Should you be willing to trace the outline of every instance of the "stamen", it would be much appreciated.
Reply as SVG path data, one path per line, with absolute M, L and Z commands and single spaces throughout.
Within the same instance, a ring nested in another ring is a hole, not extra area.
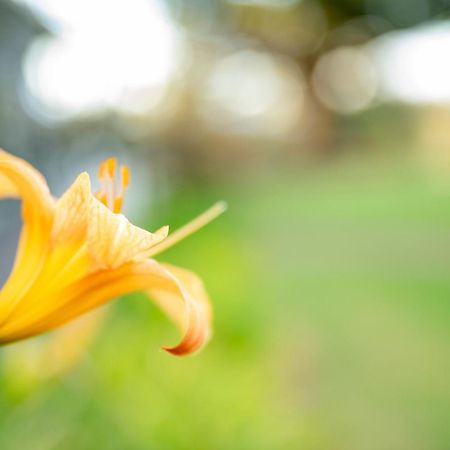
M 111 178 L 114 178 L 117 164 L 117 159 L 115 158 L 110 158 L 105 161 L 105 163 L 108 174 Z
M 101 163 L 99 167 L 98 175 L 101 182 L 101 189 L 96 193 L 96 197 L 104 204 L 115 213 L 119 213 L 122 209 L 126 188 L 128 187 L 130 179 L 130 172 L 128 166 L 120 166 L 120 181 L 118 193 L 116 189 L 116 180 L 117 158 L 109 158 Z
M 115 213 L 120 213 L 123 205 L 123 197 L 121 196 L 114 198 L 114 204 L 112 210 Z
M 126 189 L 129 185 L 130 179 L 130 171 L 128 166 L 126 165 L 122 165 L 121 168 L 121 185 L 122 189 Z
M 108 175 L 113 178 L 114 176 L 115 170 L 117 163 L 117 162 L 116 158 L 109 158 L 101 162 L 99 166 L 98 177 L 102 180 L 108 176 Z
M 125 194 L 125 192 L 129 184 L 130 178 L 130 172 L 128 166 L 122 165 L 120 169 L 120 176 L 121 174 L 120 183 L 120 187 L 118 195 L 115 197 L 114 201 L 113 208 L 111 208 L 114 213 L 120 213 L 122 208 Z
M 224 212 L 227 208 L 226 202 L 220 201 L 194 219 L 177 230 L 160 243 L 154 246 L 149 256 L 151 257 L 166 250 L 185 238 L 199 230 L 201 228 L 205 226 Z
M 107 160 L 103 161 L 99 164 L 98 173 L 98 177 L 101 181 L 102 180 L 105 178 L 107 172 L 106 169 L 106 161 Z

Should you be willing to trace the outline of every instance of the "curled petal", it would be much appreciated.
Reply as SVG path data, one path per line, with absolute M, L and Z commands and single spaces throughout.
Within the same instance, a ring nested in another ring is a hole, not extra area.
M 19 194 L 18 190 L 16 186 L 13 182 L 11 182 L 9 178 L 3 175 L 0 175 L 0 198 L 14 198 L 19 196 Z M 1 158 L 1 154 L 0 152 L 0 156 Z
M 27 190 L 32 195 L 37 195 L 37 201 L 41 201 L 46 202 L 50 195 L 44 176 L 32 166 L 24 160 L 13 155 L 5 151 L 0 149 L 0 164 L 10 168 L 0 172 L 0 198 L 5 197 L 21 197 L 30 198 L 26 193 Z
M 207 341 L 211 334 L 211 311 L 209 299 L 203 284 L 200 278 L 192 272 L 169 264 L 160 264 L 167 278 L 177 285 L 181 296 L 174 294 L 170 290 L 157 287 L 147 290 L 149 295 L 168 315 L 184 333 L 184 337 L 180 343 L 173 347 L 162 347 L 167 351 L 176 355 L 181 355 L 191 353 L 202 347 Z
M 0 151 L 0 197 L 20 197 L 23 202 L 22 208 L 24 224 L 33 223 L 33 229 L 39 231 L 47 230 L 51 223 L 53 215 L 54 202 L 44 178 L 40 173 L 25 161 L 19 158 L 13 156 L 3 151 Z

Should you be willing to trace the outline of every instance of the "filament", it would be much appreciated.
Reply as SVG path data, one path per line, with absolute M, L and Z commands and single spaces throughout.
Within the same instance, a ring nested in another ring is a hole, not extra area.
M 197 217 L 180 228 L 171 234 L 164 240 L 153 247 L 149 256 L 153 256 L 166 250 L 187 237 L 205 226 L 220 215 L 227 209 L 227 205 L 223 200 L 215 204 Z

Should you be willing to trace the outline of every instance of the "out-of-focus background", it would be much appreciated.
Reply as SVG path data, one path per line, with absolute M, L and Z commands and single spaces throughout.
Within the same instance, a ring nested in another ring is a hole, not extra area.
M 63 372 L 45 370 L 23 343 L 0 351 L 0 446 L 1 450 L 100 449 L 163 450 L 449 450 L 450 444 L 450 1 L 444 0 L 0 0 L 0 146 L 32 162 L 45 174 L 54 193 L 60 194 L 83 169 L 94 175 L 98 162 L 111 154 L 132 167 L 132 181 L 125 212 L 137 224 L 152 230 L 167 223 L 174 229 L 222 198 L 229 203 L 228 213 L 159 258 L 199 272 L 211 293 L 215 314 L 215 337 L 199 355 L 178 360 L 157 347 L 177 340 L 178 334 L 156 307 L 139 294 L 115 301 L 95 339 L 74 366 Z M 18 202 L 8 201 L 0 204 L 1 280 L 5 280 L 13 259 L 20 222 Z

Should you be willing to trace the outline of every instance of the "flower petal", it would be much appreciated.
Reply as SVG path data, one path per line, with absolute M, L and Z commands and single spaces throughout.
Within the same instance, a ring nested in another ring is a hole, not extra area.
M 54 223 L 52 229 L 52 240 L 55 245 L 60 245 L 72 241 L 84 241 L 86 237 L 87 233 L 88 216 L 92 199 L 90 177 L 85 171 L 79 175 L 75 181 L 56 203 Z
M 179 355 L 191 353 L 197 350 L 203 346 L 209 338 L 211 334 L 211 319 L 212 315 L 211 311 L 210 302 L 202 281 L 197 275 L 192 272 L 163 262 L 160 266 L 169 280 L 170 278 L 178 287 L 181 296 L 174 293 L 167 289 L 156 287 L 147 290 L 148 294 L 171 319 L 176 323 L 178 327 L 184 331 L 184 336 L 181 342 L 175 347 L 162 347 L 172 354 Z
M 25 174 L 28 173 L 29 179 L 33 179 L 35 184 L 39 184 L 38 189 L 45 193 L 46 197 L 48 193 L 48 188 L 45 179 L 42 174 L 35 169 L 26 161 L 0 149 L 0 162 L 11 162 L 19 165 L 21 172 Z M 0 170 L 0 198 L 9 197 L 23 197 L 24 186 L 19 186 L 23 183 L 16 181 L 9 175 Z
M 77 281 L 88 274 L 91 268 L 91 262 L 87 251 L 86 240 L 89 206 L 91 194 L 89 176 L 83 172 L 59 200 L 55 202 L 53 223 L 48 235 L 43 237 L 50 245 L 45 259 L 33 284 L 22 297 L 9 316 L 9 321 L 14 321 L 23 314 L 28 314 L 29 311 L 51 309 L 57 307 L 60 302 L 50 306 L 49 302 L 57 301 L 52 296 L 53 292 L 58 292 L 64 287 Z
M 87 252 L 91 260 L 91 271 L 106 268 L 115 268 L 125 263 L 133 260 L 146 258 L 148 250 L 167 236 L 168 230 L 166 226 L 154 234 L 133 225 L 121 214 L 115 214 L 92 194 L 90 180 L 87 173 L 82 173 L 73 184 L 57 202 L 54 223 L 52 231 L 52 240 L 55 246 L 67 249 L 67 253 L 73 252 L 73 247 L 79 247 L 81 243 L 85 243 Z
M 8 280 L 0 292 L 0 322 L 6 319 L 14 307 L 36 278 L 48 252 L 49 242 L 48 238 L 53 217 L 54 201 L 50 194 L 46 183 L 42 175 L 25 161 L 0 150 L 0 197 L 11 196 L 22 198 L 22 206 L 23 226 L 13 269 Z
M 131 224 L 122 214 L 114 213 L 99 201 L 93 197 L 89 216 L 88 235 L 87 239 L 88 243 L 88 249 L 92 257 L 99 268 L 116 268 L 128 262 L 135 260 L 141 260 L 145 259 L 151 248 L 166 237 L 168 233 L 168 227 L 164 227 L 154 233 L 149 232 Z
M 55 305 L 54 310 L 30 310 L 0 329 L 0 343 L 6 343 L 22 339 L 39 334 L 59 326 L 99 306 L 116 297 L 135 291 L 146 291 L 168 314 L 176 323 L 184 328 L 184 337 L 181 343 L 174 347 L 164 347 L 164 349 L 175 355 L 184 355 L 198 350 L 207 340 L 210 334 L 210 325 L 211 317 L 208 299 L 201 282 L 195 275 L 190 272 L 167 265 L 160 264 L 153 260 L 146 260 L 140 262 L 128 263 L 116 269 L 99 271 L 55 294 L 55 302 L 50 301 L 46 303 Z

